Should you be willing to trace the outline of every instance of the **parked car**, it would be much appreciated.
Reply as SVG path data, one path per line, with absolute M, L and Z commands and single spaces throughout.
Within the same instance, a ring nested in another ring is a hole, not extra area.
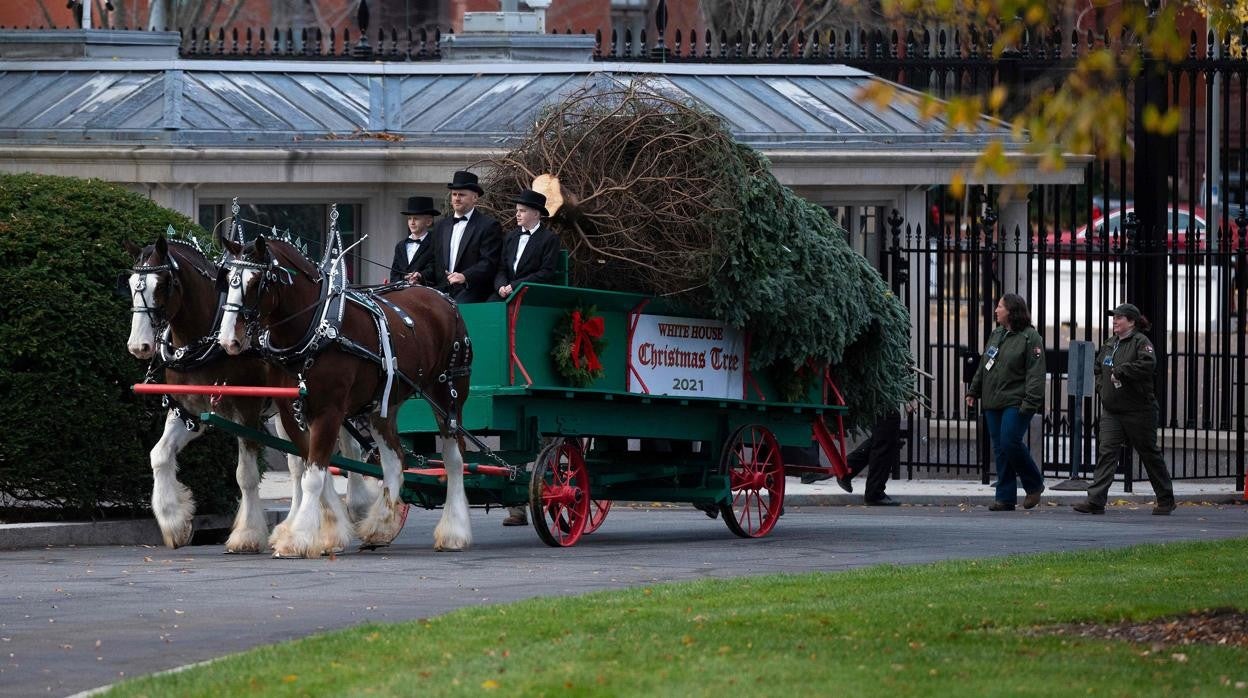
M 1111 250 L 1127 243 L 1126 215 L 1134 211 L 1133 205 L 1109 211 L 1108 216 L 1096 216 L 1090 226 L 1084 224 L 1073 231 L 1065 230 L 1057 234 L 1051 231 L 1045 235 L 1046 246 L 1051 253 L 1060 258 L 1083 258 L 1087 253 L 1107 249 Z M 1167 208 L 1166 221 L 1168 233 L 1165 240 L 1166 250 L 1173 252 L 1184 252 L 1190 249 L 1200 252 L 1207 250 L 1208 228 L 1205 212 L 1202 208 L 1179 204 Z M 1237 227 L 1233 219 L 1230 224 L 1230 235 L 1237 235 Z M 1192 248 L 1188 246 L 1189 232 L 1194 237 Z

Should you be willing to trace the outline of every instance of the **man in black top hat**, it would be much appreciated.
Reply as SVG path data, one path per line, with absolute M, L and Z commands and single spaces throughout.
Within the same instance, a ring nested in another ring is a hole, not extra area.
M 399 242 L 395 247 L 389 278 L 391 282 L 406 281 L 412 284 L 434 285 L 438 281 L 434 268 L 434 239 L 429 233 L 435 216 L 440 215 L 440 211 L 434 208 L 432 197 L 414 196 L 407 199 L 407 204 L 402 214 L 407 216 L 408 236 Z
M 436 243 L 435 268 L 439 289 L 447 293 L 458 302 L 477 302 L 487 300 L 494 290 L 492 286 L 499 260 L 502 236 L 500 223 L 483 212 L 475 210 L 478 198 L 484 193 L 475 174 L 457 170 L 448 186 L 454 217 L 442 219 L 434 229 Z
M 509 234 L 503 246 L 502 260 L 494 280 L 494 291 L 490 300 L 507 299 L 517 285 L 527 281 L 549 283 L 556 278 L 560 241 L 550 228 L 541 224 L 541 218 L 548 217 L 545 195 L 530 189 L 524 189 L 512 201 L 515 205 L 515 220 L 518 227 Z M 528 524 L 526 506 L 508 507 L 508 515 L 503 521 L 503 526 L 524 526 Z
M 548 216 L 545 195 L 530 189 L 524 189 L 512 201 L 515 205 L 515 219 L 518 227 L 508 235 L 503 245 L 502 259 L 494 280 L 494 293 L 491 300 L 506 299 L 513 291 L 515 286 L 525 282 L 550 283 L 556 279 L 560 241 L 548 226 L 542 225 L 541 219 Z

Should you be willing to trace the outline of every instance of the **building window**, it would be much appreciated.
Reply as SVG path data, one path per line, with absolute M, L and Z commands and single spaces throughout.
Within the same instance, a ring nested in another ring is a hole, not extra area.
M 330 204 L 304 203 L 240 202 L 240 214 L 246 241 L 250 241 L 260 234 L 271 235 L 275 228 L 279 234 L 285 232 L 305 242 L 309 256 L 318 263 L 322 257 L 329 228 Z M 362 204 L 338 203 L 338 228 L 344 247 L 349 247 L 356 242 L 361 225 Z M 230 225 L 230 204 L 225 202 L 202 202 L 199 207 L 199 224 L 208 231 Z M 358 248 L 354 248 L 346 257 L 348 280 L 353 282 L 360 277 L 361 261 Z
M 847 242 L 852 249 L 865 257 L 880 269 L 884 269 L 883 256 L 890 243 L 885 238 L 883 207 L 874 205 L 829 205 L 824 207 L 834 220 L 845 232 Z

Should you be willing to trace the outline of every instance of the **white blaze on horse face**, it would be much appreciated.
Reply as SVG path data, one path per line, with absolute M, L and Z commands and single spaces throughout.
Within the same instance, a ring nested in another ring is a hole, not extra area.
M 131 329 L 127 344 L 128 351 L 138 359 L 145 360 L 151 357 L 155 348 L 156 336 L 154 323 L 155 319 L 150 312 L 136 312 L 155 308 L 155 290 L 157 282 L 157 275 L 153 273 L 149 274 L 132 273 L 128 282 L 132 303 L 132 318 Z
M 226 309 L 222 315 L 218 337 L 218 343 L 229 355 L 238 355 L 248 348 L 249 341 L 243 323 L 239 322 L 239 311 L 232 309 Z M 231 268 L 228 273 L 228 288 L 226 304 L 235 308 L 242 307 L 246 290 L 258 272 L 250 269 Z

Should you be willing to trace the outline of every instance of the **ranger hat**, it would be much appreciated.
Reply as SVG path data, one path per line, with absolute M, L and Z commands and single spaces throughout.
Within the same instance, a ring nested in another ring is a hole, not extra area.
M 1113 316 L 1121 316 L 1125 317 L 1133 322 L 1138 321 L 1141 316 L 1141 314 L 1137 306 L 1128 303 L 1124 303 L 1108 311 L 1108 315 Z

